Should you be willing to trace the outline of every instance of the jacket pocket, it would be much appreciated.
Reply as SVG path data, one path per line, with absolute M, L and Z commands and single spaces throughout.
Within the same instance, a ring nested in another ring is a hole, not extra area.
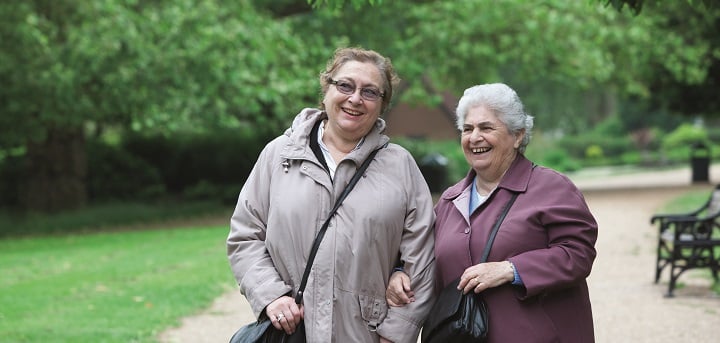
M 387 314 L 388 306 L 386 300 L 383 298 L 379 298 L 369 295 L 364 295 L 362 294 L 358 296 L 361 313 L 363 320 L 368 323 L 368 327 L 372 330 L 378 326 L 383 321 Z

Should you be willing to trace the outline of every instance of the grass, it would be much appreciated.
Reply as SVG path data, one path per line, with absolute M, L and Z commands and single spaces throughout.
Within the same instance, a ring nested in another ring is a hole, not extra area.
M 114 230 L 107 226 L 104 232 L 78 233 L 91 231 L 87 225 L 76 225 L 71 234 L 44 236 L 11 236 L 0 241 L 0 342 L 156 342 L 156 335 L 164 329 L 179 324 L 182 317 L 194 314 L 206 307 L 219 295 L 234 288 L 235 284 L 225 254 L 225 241 L 228 231 L 227 224 L 186 227 L 178 222 L 162 228 L 162 223 L 170 217 L 162 217 L 153 221 L 153 230 Z M 76 223 L 83 223 L 91 215 L 75 213 Z M 131 211 L 123 213 L 132 221 L 143 216 Z M 51 222 L 51 216 L 32 219 L 40 223 Z M 66 223 L 72 222 L 72 215 L 67 215 Z
M 210 216 L 218 216 L 225 215 L 229 219 L 231 209 L 217 202 L 207 201 L 185 202 L 168 201 L 164 202 L 144 203 L 137 202 L 97 204 L 73 211 L 66 211 L 54 214 L 24 213 L 13 212 L 8 210 L 0 211 L 0 238 L 44 234 L 56 234 L 97 232 L 103 230 L 116 230 L 120 227 L 127 228 L 143 228 L 149 225 L 164 225 L 169 221 L 176 222 Z
M 686 193 L 679 197 L 671 200 L 670 202 L 664 205 L 659 213 L 685 213 L 689 212 L 698 208 L 706 202 L 712 191 L 708 190 L 709 191 L 694 191 Z
M 210 305 L 217 296 L 236 287 L 225 254 L 225 240 L 228 230 L 226 219 L 214 225 L 192 225 L 198 217 L 217 216 L 229 218 L 231 209 L 212 203 L 188 204 L 108 204 L 50 216 L 36 215 L 19 216 L 0 212 L 0 286 L 0 342 L 30 342 L 156 342 L 157 336 L 162 330 L 179 324 L 182 317 L 194 314 Z M 662 209 L 666 213 L 681 212 L 695 208 L 707 198 L 709 192 L 693 192 L 674 200 Z M 715 285 L 715 291 L 720 293 L 720 285 Z

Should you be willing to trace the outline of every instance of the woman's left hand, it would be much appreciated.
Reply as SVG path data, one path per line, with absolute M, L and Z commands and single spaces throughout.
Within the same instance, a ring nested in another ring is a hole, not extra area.
M 400 271 L 396 271 L 391 275 L 386 292 L 386 300 L 390 306 L 396 307 L 405 305 L 415 301 L 414 294 L 411 287 L 410 278 L 405 272 Z
M 287 296 L 281 296 L 281 297 L 273 301 L 266 307 L 265 311 L 268 318 L 270 318 L 274 327 L 279 330 L 283 330 L 288 334 L 294 333 L 298 325 L 304 316 L 304 309 L 296 304 L 293 297 Z
M 514 280 L 514 273 L 509 261 L 504 261 L 500 262 L 487 262 L 474 265 L 466 269 L 462 275 L 458 287 L 465 294 L 471 291 L 479 293 L 486 289 L 496 287 Z

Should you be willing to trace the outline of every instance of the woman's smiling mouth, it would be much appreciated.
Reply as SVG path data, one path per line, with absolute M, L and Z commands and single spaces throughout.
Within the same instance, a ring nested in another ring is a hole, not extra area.
M 491 150 L 491 148 L 489 147 L 484 147 L 480 148 L 471 148 L 470 151 L 475 154 L 487 152 Z
M 346 108 L 343 107 L 342 109 L 343 111 L 344 112 L 352 116 L 360 116 L 364 114 L 363 112 L 356 111 Z

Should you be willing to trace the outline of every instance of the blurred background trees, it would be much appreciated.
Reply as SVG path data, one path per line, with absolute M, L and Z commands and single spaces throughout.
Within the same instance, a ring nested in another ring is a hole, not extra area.
M 605 164 L 662 164 L 681 160 L 694 139 L 714 143 L 720 135 L 714 125 L 720 113 L 720 34 L 720 8 L 707 1 L 644 2 L 640 1 L 525 1 L 333 0 L 223 1 L 211 0 L 115 0 L 77 1 L 30 0 L 0 3 L 0 201 L 0 206 L 37 211 L 57 211 L 81 207 L 89 202 L 169 196 L 230 198 L 236 195 L 263 144 L 282 131 L 301 108 L 316 106 L 319 100 L 318 74 L 337 46 L 363 46 L 391 57 L 404 83 L 397 102 L 436 104 L 442 100 L 436 89 L 459 97 L 468 85 L 503 81 L 516 89 L 536 119 L 536 134 L 527 154 L 534 160 L 562 170 Z M 431 150 L 452 144 L 410 141 L 394 136 L 420 157 Z M 683 127 L 684 134 L 669 135 L 684 124 L 701 129 L 697 134 Z M 662 145 L 665 137 L 684 137 L 685 141 Z

